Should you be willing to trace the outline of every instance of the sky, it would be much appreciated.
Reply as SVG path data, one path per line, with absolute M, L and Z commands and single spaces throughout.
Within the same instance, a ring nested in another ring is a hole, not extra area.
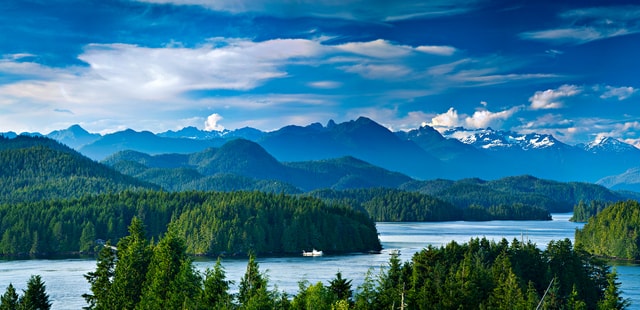
M 440 130 L 453 127 L 484 128 L 550 134 L 568 144 L 585 143 L 607 135 L 640 147 L 640 6 L 631 1 L 585 1 L 377 0 L 3 0 L 0 9 L 0 131 L 45 133 L 77 124 L 91 132 L 108 133 L 128 128 L 161 132 L 191 126 L 206 130 L 231 130 L 248 126 L 270 132 L 287 125 L 350 121 L 363 115 L 395 131 L 414 129 L 427 124 Z

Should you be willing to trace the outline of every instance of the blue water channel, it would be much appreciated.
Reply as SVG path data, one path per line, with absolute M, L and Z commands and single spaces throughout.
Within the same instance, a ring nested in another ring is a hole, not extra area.
M 321 281 L 325 283 L 334 278 L 339 270 L 345 278 L 352 279 L 354 287 L 361 284 L 368 270 L 378 273 L 381 267 L 386 265 L 389 259 L 388 250 L 393 249 L 400 250 L 402 260 L 409 260 L 412 255 L 428 245 L 440 246 L 453 241 L 462 243 L 476 237 L 485 237 L 490 240 L 498 241 L 504 238 L 535 242 L 540 248 L 545 248 L 550 240 L 573 239 L 575 230 L 583 224 L 569 222 L 570 214 L 553 214 L 553 221 L 504 221 L 470 222 L 408 223 L 376 223 L 384 249 L 382 254 L 327 255 L 320 257 L 305 257 L 301 256 L 258 258 L 261 270 L 268 275 L 270 285 L 289 294 L 295 294 L 298 289 L 298 283 L 305 280 L 314 283 Z M 0 261 L 0 293 L 4 292 L 8 284 L 12 282 L 19 292 L 25 288 L 28 278 L 33 274 L 41 275 L 47 286 L 47 291 L 53 304 L 53 309 L 80 309 L 86 305 L 81 295 L 90 289 L 83 275 L 95 269 L 95 259 L 55 259 L 51 260 L 33 259 L 30 260 L 8 260 Z M 615 265 L 624 297 L 632 300 L 631 309 L 640 309 L 640 265 Z M 246 268 L 247 259 L 224 259 L 223 263 L 228 279 L 238 283 Z M 213 267 L 215 260 L 207 259 L 196 259 L 195 264 L 197 269 L 203 271 L 208 267 Z

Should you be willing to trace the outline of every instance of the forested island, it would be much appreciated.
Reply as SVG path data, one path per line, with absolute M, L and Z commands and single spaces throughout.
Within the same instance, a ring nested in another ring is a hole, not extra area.
M 155 191 L 136 192 L 127 191 L 113 194 L 89 195 L 76 199 L 49 200 L 0 205 L 0 255 L 46 255 L 64 253 L 92 252 L 101 240 L 110 240 L 114 243 L 127 234 L 127 225 L 135 215 L 147 226 L 149 236 L 158 239 L 164 234 L 170 222 L 185 241 L 187 253 L 201 255 L 245 255 L 250 251 L 259 254 L 299 254 L 303 250 L 320 249 L 332 253 L 380 251 L 381 247 L 374 222 L 365 214 L 346 206 L 325 204 L 320 199 L 258 192 L 189 192 L 171 193 Z

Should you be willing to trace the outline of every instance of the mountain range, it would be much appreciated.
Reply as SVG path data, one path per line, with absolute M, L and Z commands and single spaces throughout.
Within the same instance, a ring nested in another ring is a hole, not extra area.
M 549 135 L 532 133 L 524 134 L 487 128 L 470 130 L 462 128 L 451 129 L 441 133 L 428 125 L 409 131 L 394 132 L 368 118 L 361 117 L 355 120 L 337 124 L 331 120 L 325 125 L 314 123 L 307 126 L 287 126 L 271 132 L 265 132 L 252 128 L 243 128 L 231 131 L 204 131 L 191 127 L 156 134 L 146 131 L 126 130 L 104 135 L 90 133 L 76 125 L 64 130 L 55 131 L 45 136 L 59 141 L 96 160 L 102 160 L 120 151 L 131 150 L 152 155 L 169 154 L 190 154 L 221 147 L 229 141 L 240 138 L 258 144 L 278 162 L 326 161 L 349 157 L 420 180 L 441 178 L 452 179 L 478 178 L 485 179 L 495 179 L 516 175 L 530 175 L 540 178 L 563 181 L 597 182 L 602 179 L 624 173 L 640 166 L 640 149 L 612 138 L 602 138 L 588 144 L 568 145 Z M 9 138 L 16 133 L 3 133 Z M 27 135 L 40 135 L 35 132 Z M 617 183 L 620 188 L 626 187 Z
M 220 191 L 239 190 L 258 190 L 272 192 L 299 193 L 322 188 L 340 189 L 378 187 L 396 188 L 412 179 L 403 174 L 386 170 L 350 156 L 333 159 L 295 162 L 280 162 L 256 143 L 245 139 L 234 139 L 217 148 L 210 148 L 200 152 L 188 154 L 165 154 L 151 155 L 135 151 L 121 151 L 105 159 L 103 163 L 123 173 L 151 183 L 157 184 L 168 190 L 176 191 L 189 190 L 216 190 Z
M 280 162 L 257 143 L 244 139 L 234 139 L 217 148 L 186 154 L 163 154 L 151 155 L 135 151 L 120 151 L 99 163 L 54 140 L 44 137 L 18 136 L 14 138 L 0 137 L 0 203 L 15 203 L 60 198 L 77 198 L 95 194 L 134 191 L 162 190 L 171 192 L 200 190 L 205 191 L 258 191 L 280 193 L 317 195 L 343 202 L 355 199 L 370 206 L 366 201 L 379 197 L 386 197 L 396 208 L 406 203 L 405 198 L 419 197 L 402 193 L 418 193 L 423 198 L 438 204 L 437 200 L 446 202 L 462 210 L 472 206 L 485 208 L 526 206 L 542 208 L 551 212 L 568 212 L 581 201 L 594 201 L 611 202 L 630 199 L 629 192 L 616 192 L 599 185 L 581 182 L 560 182 L 541 179 L 526 175 L 486 181 L 478 178 L 455 180 L 438 179 L 430 180 L 417 180 L 400 173 L 390 171 L 349 156 L 334 159 L 291 162 Z

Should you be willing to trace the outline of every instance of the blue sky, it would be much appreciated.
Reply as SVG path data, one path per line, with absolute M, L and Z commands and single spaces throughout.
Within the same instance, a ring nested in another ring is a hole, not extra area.
M 593 141 L 597 136 L 611 136 L 640 147 L 640 78 L 640 5 L 616 1 L 503 1 L 457 0 L 413 1 L 401 0 L 216 0 L 6 0 L 0 6 L 0 131 L 47 132 L 77 124 L 92 132 L 106 133 L 128 128 L 158 132 L 190 126 L 211 130 L 232 129 L 249 126 L 268 131 L 290 124 L 326 123 L 330 119 L 340 122 L 366 116 L 394 130 L 408 130 L 427 124 L 441 129 L 456 126 L 548 133 L 569 144 Z

